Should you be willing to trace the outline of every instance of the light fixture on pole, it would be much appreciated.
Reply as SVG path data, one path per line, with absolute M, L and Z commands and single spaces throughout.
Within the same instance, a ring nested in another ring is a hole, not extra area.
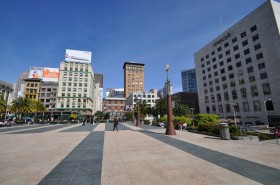
M 269 122 L 267 112 L 266 102 L 269 101 L 271 101 L 271 99 L 268 99 L 264 101 L 265 114 L 267 122 L 267 125 L 269 125 Z
M 194 113 L 193 115 L 195 108 L 190 108 L 190 109 L 192 113 L 192 124 L 194 127 L 194 120 L 193 122 L 194 118 Z
M 141 100 L 140 98 L 135 98 L 134 101 L 137 105 L 137 117 L 136 126 L 139 127 L 140 127 L 140 117 L 139 104 Z
M 236 111 L 234 106 L 238 105 L 235 103 L 229 103 L 231 106 L 232 104 L 234 116 L 235 127 L 237 128 L 237 124 L 236 115 Z
M 167 75 L 167 79 L 165 84 L 166 92 L 167 96 L 166 94 L 167 104 L 167 120 L 168 120 L 167 124 L 166 133 L 164 134 L 169 135 L 176 135 L 175 129 L 173 123 L 172 107 L 171 102 L 171 83 L 168 77 L 168 75 L 169 65 L 167 64 L 163 67 L 165 67 L 165 70 Z

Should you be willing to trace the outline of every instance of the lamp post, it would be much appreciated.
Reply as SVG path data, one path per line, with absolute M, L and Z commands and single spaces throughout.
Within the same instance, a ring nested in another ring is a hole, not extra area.
M 167 75 L 167 79 L 165 84 L 166 92 L 167 96 L 166 94 L 167 102 L 167 118 L 168 122 L 167 124 L 166 133 L 164 134 L 169 135 L 176 135 L 175 129 L 173 123 L 172 107 L 171 102 L 171 83 L 168 77 L 168 75 L 169 65 L 167 64 L 163 67 L 165 67 L 165 70 Z
M 238 105 L 235 103 L 229 103 L 231 106 L 232 104 L 234 116 L 235 127 L 237 128 L 237 124 L 236 115 L 236 111 L 234 107 L 234 106 Z
M 268 126 L 269 124 L 269 122 L 267 112 L 266 102 L 269 101 L 271 101 L 271 99 L 268 99 L 264 101 L 265 114 L 267 122 Z
M 194 114 L 193 113 L 195 109 L 194 108 L 190 108 L 190 109 L 192 113 L 192 124 L 194 127 L 194 120 L 193 122 L 194 118 Z
M 139 127 L 140 127 L 140 115 L 139 106 L 139 102 L 142 100 L 138 98 L 135 98 L 134 101 L 137 105 L 137 117 L 136 126 Z

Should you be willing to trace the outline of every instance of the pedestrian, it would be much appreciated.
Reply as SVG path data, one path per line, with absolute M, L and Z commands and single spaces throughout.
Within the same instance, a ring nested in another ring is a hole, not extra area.
M 118 132 L 118 128 L 117 125 L 119 124 L 117 118 L 115 118 L 114 121 L 114 126 L 113 131 L 115 131 L 115 128 Z
M 91 122 L 92 126 L 95 125 L 93 118 L 91 118 Z
M 85 126 L 86 119 L 84 118 L 82 122 L 82 126 Z

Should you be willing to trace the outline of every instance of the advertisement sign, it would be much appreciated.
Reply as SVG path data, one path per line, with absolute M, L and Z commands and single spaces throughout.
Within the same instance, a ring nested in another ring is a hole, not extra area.
M 37 78 L 42 79 L 43 75 L 43 67 L 37 67 L 31 66 L 30 69 L 29 74 L 29 78 Z
M 66 49 L 65 60 L 65 61 L 70 62 L 74 62 L 87 63 L 91 63 L 91 52 L 87 51 L 83 51 L 75 50 Z
M 59 69 L 57 68 L 49 68 L 45 67 L 43 71 L 43 81 L 47 81 L 58 82 L 59 74 Z

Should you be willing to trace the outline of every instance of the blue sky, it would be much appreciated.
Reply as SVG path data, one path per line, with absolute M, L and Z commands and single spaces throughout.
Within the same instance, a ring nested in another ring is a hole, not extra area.
M 221 33 L 220 16 L 224 30 L 230 27 L 267 0 L 137 0 L 47 0 L 1 0 L 0 5 L 0 80 L 10 83 L 16 82 L 19 75 L 31 66 L 58 68 L 60 63 L 64 60 L 65 49 L 92 51 L 92 64 L 94 72 L 104 75 L 104 88 L 123 88 L 123 63 L 127 61 L 145 63 L 145 91 L 153 88 L 158 89 L 163 87 L 166 77 L 163 64 L 170 64 L 169 76 L 173 85 L 173 92 L 182 92 L 181 77 L 181 70 L 194 68 L 194 53 Z

